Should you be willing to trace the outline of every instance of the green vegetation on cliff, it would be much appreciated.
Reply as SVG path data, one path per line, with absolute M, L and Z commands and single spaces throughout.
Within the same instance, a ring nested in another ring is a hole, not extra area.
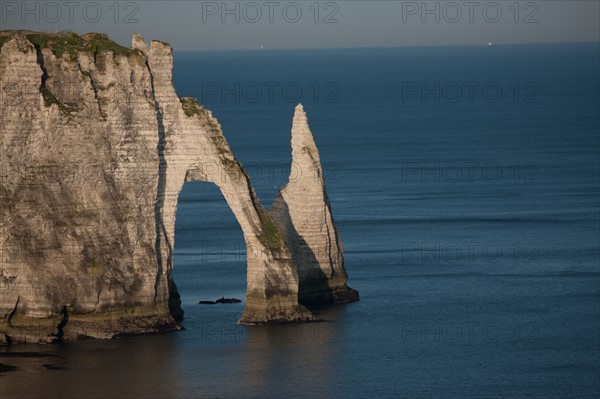
M 194 115 L 200 114 L 203 110 L 202 106 L 198 103 L 196 98 L 187 97 L 183 97 L 179 99 L 182 104 L 183 109 L 186 116 L 191 117 Z
M 81 38 L 77 35 L 72 33 L 61 35 L 42 33 L 35 33 L 26 35 L 27 38 L 37 49 L 50 48 L 56 57 L 61 57 L 65 52 L 69 52 L 70 59 L 75 60 L 77 57 L 77 51 L 82 51 L 83 47 Z
M 88 33 L 81 36 L 72 32 L 49 33 L 45 32 L 37 32 L 21 30 L 15 30 L 13 31 L 0 31 L 0 48 L 17 35 L 24 37 L 39 51 L 43 49 L 50 49 L 55 57 L 60 58 L 68 54 L 68 58 L 72 61 L 77 61 L 79 53 L 85 52 L 93 54 L 98 71 L 104 71 L 109 51 L 115 56 L 123 56 L 127 57 L 134 56 L 137 62 L 144 63 L 144 55 L 138 50 L 121 46 L 110 39 L 106 34 L 98 33 Z M 68 112 L 72 111 L 71 107 L 61 103 L 60 99 L 54 94 L 46 84 L 44 78 L 40 87 L 40 92 L 43 96 L 45 105 L 49 107 L 56 103 L 62 111 Z M 80 72 L 86 77 L 91 78 L 90 70 Z M 27 47 L 21 47 L 21 51 L 27 51 Z
M 10 40 L 12 36 L 10 35 L 0 35 L 0 50 L 4 44 Z
M 54 104 L 61 105 L 60 103 L 54 94 L 49 90 L 47 86 L 41 84 L 40 88 L 40 92 L 42 93 L 44 100 L 45 106 L 49 107 Z
M 262 231 L 258 238 L 261 243 L 267 247 L 274 249 L 280 249 L 284 247 L 285 243 L 284 238 L 278 226 L 265 211 L 260 212 L 261 219 Z
M 24 31 L 2 31 L 0 34 L 0 47 L 10 40 L 14 34 L 20 33 L 25 36 L 37 49 L 50 48 L 56 57 L 62 57 L 64 53 L 68 53 L 71 60 L 76 60 L 78 52 L 89 52 L 97 54 L 100 53 L 111 52 L 117 55 L 129 56 L 133 54 L 139 54 L 138 50 L 124 47 L 111 40 L 106 34 L 98 33 L 88 33 L 81 36 L 73 32 L 55 33 Z

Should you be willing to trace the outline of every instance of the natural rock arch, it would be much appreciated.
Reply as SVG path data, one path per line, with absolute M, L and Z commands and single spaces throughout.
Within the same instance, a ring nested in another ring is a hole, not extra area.
M 183 317 L 177 291 L 172 278 L 175 219 L 178 197 L 186 180 L 216 183 L 240 225 L 247 246 L 256 256 L 247 259 L 247 283 L 246 306 L 239 323 L 266 323 L 315 320 L 314 315 L 299 303 L 299 291 L 307 293 L 302 299 L 308 302 L 343 302 L 359 298 L 346 284 L 341 243 L 331 215 L 323 182 L 288 184 L 268 214 L 258 200 L 246 171 L 234 157 L 217 120 L 191 98 L 178 98 L 172 83 L 172 47 L 155 40 L 148 46 L 137 34 L 130 49 L 118 46 L 104 35 L 46 34 L 30 32 L 2 32 L 0 58 L 0 100 L 2 125 L 0 183 L 0 245 L 0 342 L 49 342 L 61 339 L 100 338 L 180 329 L 176 319 Z M 323 173 L 302 107 L 296 109 L 292 143 L 294 156 L 312 172 Z M 313 251 L 323 239 L 327 244 L 325 255 L 306 262 L 305 253 Z M 297 156 L 297 141 L 308 147 L 309 158 Z M 310 202 L 292 200 L 304 190 L 310 191 Z M 321 199 L 319 210 L 311 209 Z
M 157 227 L 162 225 L 157 236 L 157 250 L 159 254 L 167 253 L 167 264 L 162 264 L 162 270 L 170 271 L 174 242 L 175 215 L 178 196 L 185 180 L 212 182 L 218 186 L 241 227 L 247 247 L 251 250 L 260 254 L 247 259 L 247 285 L 246 306 L 240 323 L 260 323 L 278 321 L 313 320 L 314 316 L 297 302 L 298 278 L 290 253 L 278 227 L 262 206 L 256 195 L 246 172 L 231 152 L 218 121 L 191 98 L 178 99 L 172 83 L 171 69 L 172 61 L 172 51 L 170 46 L 154 41 L 148 49 L 140 37 L 134 37 L 133 46 L 146 53 L 149 67 L 153 74 L 152 86 L 159 118 L 159 135 L 160 175 L 166 183 L 159 185 L 157 207 Z

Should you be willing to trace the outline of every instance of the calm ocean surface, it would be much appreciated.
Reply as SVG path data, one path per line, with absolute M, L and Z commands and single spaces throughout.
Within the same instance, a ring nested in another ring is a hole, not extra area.
M 289 173 L 291 120 L 296 102 L 303 102 L 324 164 L 327 188 L 345 249 L 349 285 L 361 292 L 360 302 L 321 311 L 328 323 L 258 328 L 235 326 L 244 305 L 197 306 L 197 301 L 225 296 L 245 298 L 245 250 L 242 232 L 215 185 L 189 182 L 181 194 L 177 216 L 174 278 L 180 290 L 186 317 L 183 332 L 110 341 L 77 342 L 51 346 L 28 345 L 0 349 L 14 354 L 0 359 L 20 369 L 0 375 L 0 397 L 99 398 L 235 397 L 362 398 L 367 396 L 453 398 L 591 398 L 600 396 L 599 77 L 599 44 L 341 50 L 175 53 L 174 81 L 179 95 L 196 97 L 219 119 L 236 156 L 246 165 L 261 200 L 267 209 Z M 25 357 L 22 352 L 43 352 L 46 356 Z M 63 369 L 47 370 L 43 363 Z

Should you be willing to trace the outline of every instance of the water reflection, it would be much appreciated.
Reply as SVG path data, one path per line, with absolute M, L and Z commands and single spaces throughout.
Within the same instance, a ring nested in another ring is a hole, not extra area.
M 19 345 L 1 349 L 0 358 L 5 363 L 18 367 L 16 371 L 0 376 L 0 397 L 5 398 L 29 397 L 42 398 L 78 398 L 87 397 L 96 398 L 147 397 L 168 397 L 170 387 L 163 382 L 173 380 L 173 341 L 172 334 L 159 336 L 145 337 L 134 337 L 110 341 L 96 341 L 65 343 L 57 345 Z
M 184 341 L 174 349 L 185 353 L 176 354 L 176 380 L 171 382 L 176 387 L 178 394 L 208 397 L 305 397 L 312 394 L 339 396 L 334 385 L 336 366 L 339 361 L 338 354 L 341 343 L 339 320 L 332 320 L 332 314 L 325 317 L 329 322 L 272 326 L 238 326 L 231 319 L 219 321 L 204 322 L 197 319 L 187 319 L 185 332 L 176 334 L 178 340 Z
M 193 317 L 193 310 L 185 323 L 186 331 L 161 335 L 133 337 L 108 341 L 85 341 L 64 343 L 56 345 L 18 345 L 0 348 L 0 363 L 18 367 L 15 371 L 0 373 L 0 398 L 7 398 L 163 398 L 186 397 L 273 397 L 340 396 L 339 379 L 340 354 L 343 344 L 342 329 L 345 307 L 335 306 L 320 313 L 325 322 L 271 326 L 239 326 L 235 324 L 234 308 L 224 308 L 210 321 L 205 317 Z
M 334 376 L 340 345 L 341 323 L 337 317 L 341 311 L 337 307 L 328 311 L 323 317 L 329 321 L 321 323 L 297 324 L 274 326 L 249 326 L 245 328 L 247 339 L 244 343 L 244 349 L 242 355 L 246 363 L 246 370 L 247 386 L 252 387 L 254 393 L 258 396 L 270 396 L 275 391 L 287 392 L 292 396 L 339 396 L 335 384 L 329 383 Z

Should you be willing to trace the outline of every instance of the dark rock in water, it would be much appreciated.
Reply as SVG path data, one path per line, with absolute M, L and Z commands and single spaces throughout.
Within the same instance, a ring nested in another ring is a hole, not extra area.
M 0 373 L 4 372 L 13 371 L 17 370 L 17 367 L 14 366 L 1 363 L 0 364 Z
M 48 370 L 70 370 L 68 367 L 52 365 L 53 364 L 42 364 L 42 367 L 44 367 Z
M 209 301 L 205 300 L 197 302 L 200 304 L 212 305 L 215 304 L 226 304 L 241 303 L 242 301 L 236 298 L 230 298 L 220 297 L 222 298 L 215 300 L 217 301 Z
M 55 357 L 57 356 L 54 354 L 49 353 L 45 352 L 0 352 L 0 358 L 5 357 L 12 357 L 33 358 Z
M 216 299 L 216 303 L 226 304 L 237 303 L 241 303 L 242 301 L 238 299 L 234 298 L 225 298 L 223 297 L 217 300 Z

